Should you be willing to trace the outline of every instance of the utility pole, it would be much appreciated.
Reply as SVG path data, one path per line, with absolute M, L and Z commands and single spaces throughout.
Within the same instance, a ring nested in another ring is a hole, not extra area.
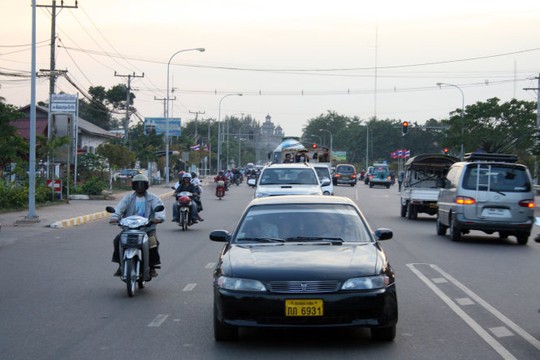
M 164 114 L 164 118 L 166 114 L 166 106 L 167 98 L 158 98 L 155 96 L 154 95 L 154 100 L 159 101 L 163 101 L 164 112 L 163 112 Z
M 538 82 L 538 84 L 537 88 L 524 88 L 524 90 L 532 90 L 537 91 L 537 111 L 536 132 L 535 143 L 536 147 L 538 147 L 540 140 L 539 142 L 540 130 L 540 73 L 539 76 L 535 78 Z M 534 172 L 535 183 L 538 184 L 538 161 L 535 161 L 535 165 Z
M 66 8 L 78 8 L 77 0 L 73 6 L 64 5 L 64 1 L 62 0 L 59 6 L 56 4 L 56 0 L 52 0 L 52 5 L 35 5 L 35 7 L 40 7 L 51 8 L 51 34 L 50 57 L 50 62 L 49 89 L 49 105 L 47 129 L 47 138 L 50 143 L 52 135 L 52 131 L 54 120 L 50 110 L 51 99 L 51 95 L 55 93 L 55 81 L 57 74 L 55 70 L 55 52 L 56 44 L 55 46 L 56 32 L 56 14 L 57 8 L 63 9 Z M 52 156 L 49 152 L 47 162 L 47 179 L 50 175 L 51 160 L 52 162 Z M 53 179 L 53 185 L 54 183 L 54 177 Z M 54 190 L 53 192 L 53 198 L 54 196 Z
M 129 118 L 129 108 L 131 97 L 131 78 L 144 77 L 144 73 L 141 75 L 136 75 L 135 73 L 126 75 L 122 75 L 118 74 L 115 70 L 114 76 L 121 77 L 127 77 L 128 79 L 126 94 L 126 115 L 123 123 L 124 129 L 124 144 L 128 145 Z
M 201 115 L 206 113 L 203 111 L 197 111 L 195 112 L 189 111 L 190 114 L 195 114 L 195 141 L 198 137 L 198 124 L 197 119 L 198 121 L 198 115 L 201 114 Z

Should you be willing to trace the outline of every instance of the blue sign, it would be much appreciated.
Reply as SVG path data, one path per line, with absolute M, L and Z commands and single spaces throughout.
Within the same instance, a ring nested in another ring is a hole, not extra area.
M 181 136 L 181 118 L 153 118 L 155 117 L 150 118 L 146 117 L 144 121 L 144 133 L 146 134 L 154 130 L 158 134 L 166 134 L 167 130 L 167 121 L 169 125 L 169 136 Z

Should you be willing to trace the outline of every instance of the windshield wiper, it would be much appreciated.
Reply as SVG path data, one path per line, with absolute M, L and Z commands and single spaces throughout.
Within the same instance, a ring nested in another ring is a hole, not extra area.
M 262 237 L 258 238 L 254 237 L 247 237 L 245 238 L 239 238 L 235 240 L 238 241 L 248 241 L 265 242 L 270 243 L 275 242 L 284 243 L 285 241 L 284 239 L 278 238 Z
M 285 239 L 288 241 L 299 241 L 297 242 L 306 241 L 316 241 L 327 240 L 331 242 L 333 244 L 341 244 L 345 241 L 341 238 L 337 237 L 316 237 L 312 236 L 308 237 L 304 237 L 298 236 L 300 237 L 290 237 Z

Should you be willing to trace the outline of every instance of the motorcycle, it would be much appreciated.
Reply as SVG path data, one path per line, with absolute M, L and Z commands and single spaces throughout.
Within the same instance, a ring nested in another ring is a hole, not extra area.
M 182 191 L 176 194 L 176 198 L 178 209 L 178 224 L 182 229 L 183 231 L 187 230 L 191 223 L 190 221 L 191 215 L 192 197 L 195 195 L 190 192 Z
M 257 179 L 257 175 L 255 174 L 249 175 L 247 182 L 248 186 L 252 187 L 256 187 Z
M 215 193 L 216 195 L 219 199 L 220 201 L 225 195 L 225 182 L 222 180 L 218 180 L 216 184 L 216 191 Z
M 146 282 L 151 280 L 149 261 L 149 239 L 148 235 L 143 229 L 152 225 L 151 219 L 136 215 L 132 215 L 121 219 L 117 225 L 123 228 L 120 236 L 119 247 L 121 280 L 126 283 L 128 296 L 133 298 L 136 288 L 143 289 Z M 158 205 L 153 212 L 159 212 L 164 210 L 164 205 Z M 115 209 L 109 205 L 105 210 L 109 213 L 114 213 Z

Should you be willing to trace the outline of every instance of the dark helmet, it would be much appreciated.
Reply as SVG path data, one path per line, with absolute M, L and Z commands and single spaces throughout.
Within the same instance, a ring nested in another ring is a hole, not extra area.
M 224 175 L 224 171 L 222 170 L 221 170 L 217 173 L 220 175 Z
M 149 181 L 147 177 L 145 175 L 141 174 L 137 174 L 132 178 L 131 185 L 133 190 L 136 191 L 140 191 L 147 190 L 149 187 Z
M 191 172 L 191 174 L 192 178 L 196 178 L 197 177 L 197 173 L 195 172 Z

